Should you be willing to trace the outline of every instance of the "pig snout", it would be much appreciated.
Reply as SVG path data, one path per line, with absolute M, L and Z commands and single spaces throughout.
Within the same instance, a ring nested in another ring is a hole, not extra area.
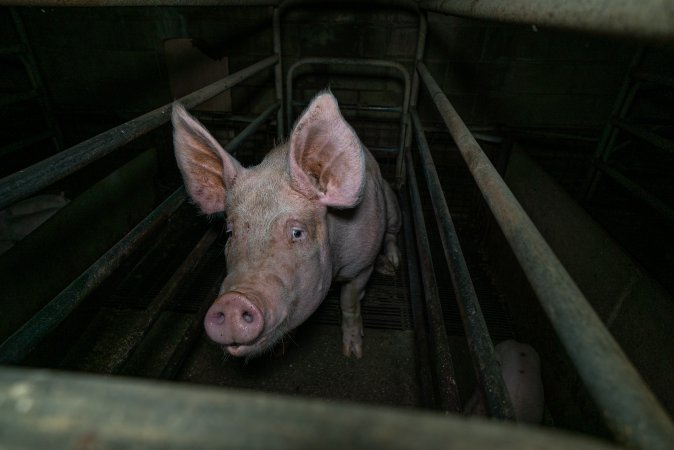
M 204 323 L 207 334 L 213 341 L 228 347 L 230 352 L 235 351 L 237 346 L 252 344 L 261 334 L 264 327 L 264 318 L 262 312 L 243 294 L 236 292 L 227 292 L 216 299 L 205 316 Z

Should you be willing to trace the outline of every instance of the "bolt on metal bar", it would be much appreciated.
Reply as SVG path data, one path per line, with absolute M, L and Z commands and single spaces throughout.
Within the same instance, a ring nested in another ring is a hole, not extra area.
M 495 0 L 421 0 L 418 5 L 423 9 L 435 12 L 462 16 L 477 19 L 483 19 L 543 27 L 559 28 L 571 30 L 669 42 L 674 41 L 674 4 L 669 0 L 568 0 L 563 2 L 552 0 L 511 0 L 507 1 Z
M 399 197 L 402 214 L 408 278 L 408 287 L 414 330 L 414 334 L 417 351 L 417 358 L 419 362 L 417 366 L 417 375 L 419 379 L 421 404 L 425 407 L 436 406 L 436 402 L 431 373 L 431 359 L 429 353 L 429 338 L 427 334 L 427 326 L 418 271 L 419 267 L 412 224 L 411 218 L 411 209 L 409 205 L 408 193 L 401 190 Z
M 170 196 L 124 237 L 70 284 L 12 335 L 0 345 L 0 364 L 18 363 L 33 350 L 46 335 L 60 324 L 76 306 L 118 267 L 124 259 L 128 256 L 163 222 L 181 206 L 186 199 L 186 190 L 182 186 Z
M 436 379 L 438 386 L 439 406 L 446 412 L 460 412 L 460 400 L 454 372 L 453 364 L 448 342 L 437 286 L 425 222 L 421 208 L 421 202 L 414 172 L 414 166 L 411 154 L 407 153 L 406 167 L 411 206 L 418 254 L 419 264 L 424 293 L 426 309 L 426 316 L 431 333 L 431 344 L 435 352 L 435 363 Z
M 422 126 L 416 110 L 412 110 L 411 114 L 414 132 L 420 157 L 420 164 L 424 175 L 434 211 L 453 285 L 477 379 L 484 392 L 489 416 L 501 419 L 515 420 L 514 410 L 504 383 L 500 367 L 495 358 L 493 346 L 466 262 L 464 258 L 458 236 L 452 220 Z
M 98 135 L 18 172 L 8 176 L 0 180 L 0 208 L 7 206 L 73 173 L 118 148 L 169 121 L 172 103 L 163 106 Z M 273 55 L 246 68 L 183 97 L 179 101 L 189 109 L 201 103 L 278 62 L 278 55 Z
M 674 442 L 674 427 L 665 412 L 617 343 L 608 331 L 512 193 L 492 165 L 426 67 L 422 62 L 418 67 L 421 77 L 495 218 L 509 243 L 540 302 L 591 395 L 599 407 L 608 426 L 620 442 L 643 449 L 671 449 Z

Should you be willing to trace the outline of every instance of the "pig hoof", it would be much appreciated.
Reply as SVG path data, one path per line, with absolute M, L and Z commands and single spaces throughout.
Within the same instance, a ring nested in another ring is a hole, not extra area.
M 353 354 L 357 359 L 362 359 L 362 343 L 359 338 L 358 342 L 343 342 L 343 353 L 345 357 L 349 357 Z

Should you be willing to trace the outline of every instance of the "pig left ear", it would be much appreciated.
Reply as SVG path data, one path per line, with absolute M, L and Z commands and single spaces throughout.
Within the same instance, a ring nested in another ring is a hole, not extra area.
M 303 113 L 296 124 L 291 134 L 289 144 L 290 173 L 293 188 L 310 199 L 315 199 L 325 206 L 342 209 L 355 207 L 361 200 L 365 183 L 365 157 L 360 140 L 341 114 L 335 97 L 330 93 L 318 94 Z

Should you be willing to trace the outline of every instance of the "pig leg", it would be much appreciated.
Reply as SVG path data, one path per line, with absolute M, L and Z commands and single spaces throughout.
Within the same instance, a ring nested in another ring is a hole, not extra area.
M 342 315 L 343 354 L 348 357 L 352 354 L 358 358 L 362 358 L 362 343 L 363 329 L 361 311 L 361 301 L 364 296 L 365 287 L 374 268 L 370 267 L 355 278 L 342 285 L 340 295 L 340 303 Z
M 386 230 L 382 247 L 382 251 L 376 262 L 376 268 L 377 272 L 387 275 L 395 275 L 397 269 L 401 258 L 399 249 L 397 243 L 397 236 L 401 227 L 401 215 L 396 196 L 389 184 L 384 181 L 383 184 L 386 207 Z

